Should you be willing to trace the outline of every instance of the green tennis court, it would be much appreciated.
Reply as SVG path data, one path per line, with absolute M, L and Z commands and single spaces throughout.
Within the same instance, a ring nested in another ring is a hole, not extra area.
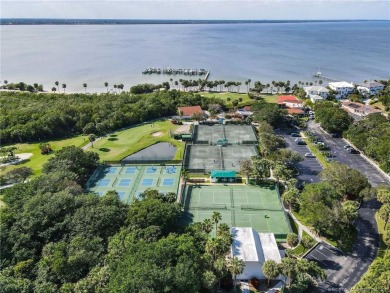
M 112 165 L 96 170 L 87 183 L 88 190 L 95 192 L 101 196 L 105 194 L 109 191 L 114 190 L 118 192 L 120 199 L 127 203 L 130 203 L 148 188 L 155 189 L 162 193 L 173 192 L 177 194 L 180 178 L 181 165 L 169 165 L 165 166 L 153 165 Z
M 270 232 L 275 234 L 275 238 L 279 241 L 284 241 L 287 235 L 291 230 L 279 199 L 278 192 L 274 186 L 265 186 L 261 187 L 257 186 L 233 185 L 189 185 L 186 189 L 182 204 L 184 211 L 182 223 L 187 224 L 194 222 L 200 222 L 207 218 L 210 218 L 214 211 L 218 211 L 222 216 L 222 221 L 232 227 L 251 227 L 260 232 Z

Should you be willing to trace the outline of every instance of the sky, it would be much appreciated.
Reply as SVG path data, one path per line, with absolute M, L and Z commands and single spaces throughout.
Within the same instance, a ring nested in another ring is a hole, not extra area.
M 383 19 L 390 20 L 390 0 L 39 0 L 0 0 L 0 18 L 74 18 L 103 19 L 240 19 L 245 20 L 249 19 L 262 20 L 337 19 Z

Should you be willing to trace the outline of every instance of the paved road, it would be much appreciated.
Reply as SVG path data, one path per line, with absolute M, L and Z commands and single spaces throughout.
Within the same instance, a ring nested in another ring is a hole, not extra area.
M 337 251 L 331 249 L 322 243 L 311 253 L 307 257 L 318 262 L 327 272 L 327 278 L 325 282 L 321 283 L 317 289 L 318 292 L 345 292 L 353 287 L 360 279 L 374 259 L 376 255 L 379 244 L 379 237 L 375 217 L 375 213 L 379 206 L 377 200 L 371 200 L 363 203 L 359 210 L 358 217 L 354 224 L 358 231 L 357 240 L 350 253 L 344 255 Z M 333 159 L 360 171 L 365 175 L 373 186 L 384 185 L 390 185 L 390 180 L 362 156 L 351 154 L 344 150 L 345 140 L 338 138 L 334 138 L 320 129 L 318 124 L 309 123 L 309 129 L 315 132 L 321 137 L 324 142 L 330 146 L 335 155 Z M 326 251 L 325 256 L 321 250 L 323 246 L 322 250 Z
M 296 165 L 300 173 L 300 174 L 297 178 L 298 180 L 306 182 L 319 182 L 320 180 L 318 176 L 318 173 L 323 170 L 321 165 L 316 158 L 310 158 L 304 157 L 305 153 L 310 153 L 310 151 L 306 145 L 297 145 L 296 140 L 295 142 L 296 137 L 292 137 L 288 134 L 284 133 L 278 133 L 284 138 L 286 142 L 288 147 L 294 151 L 298 152 L 305 159 Z
M 374 187 L 380 185 L 390 185 L 390 180 L 375 167 L 362 156 L 358 154 L 350 154 L 348 151 L 344 150 L 344 147 L 347 143 L 343 139 L 339 138 L 333 138 L 322 130 L 317 123 L 310 122 L 308 126 L 308 129 L 318 134 L 326 144 L 330 146 L 331 150 L 335 156 L 332 160 L 335 160 L 352 168 L 360 171 L 367 177 L 369 181 Z

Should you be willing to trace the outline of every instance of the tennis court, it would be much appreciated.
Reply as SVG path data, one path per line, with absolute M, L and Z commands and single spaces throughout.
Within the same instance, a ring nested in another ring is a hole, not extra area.
M 228 139 L 228 144 L 240 144 L 245 143 L 249 144 L 251 143 L 256 144 L 258 141 L 254 130 L 251 125 L 227 125 L 218 124 L 214 125 L 195 125 L 194 132 L 194 140 L 196 144 L 199 141 L 208 143 L 214 145 L 220 140 Z
M 109 166 L 102 169 L 98 169 L 91 177 L 88 181 L 87 185 L 90 191 L 93 191 L 101 196 L 105 195 L 108 191 L 114 190 L 118 192 L 120 199 L 127 203 L 130 203 L 148 188 L 155 189 L 163 193 L 173 192 L 177 194 L 180 178 L 181 165 L 160 166 L 148 165 L 119 165 L 117 166 Z
M 253 156 L 259 155 L 257 146 L 253 145 L 245 145 L 221 146 L 196 144 L 194 145 L 187 145 L 184 166 L 185 169 L 193 172 L 210 172 L 213 170 L 234 170 L 238 173 L 240 170 L 240 163 L 244 160 L 249 159 Z
M 281 205 L 277 191 L 273 185 L 267 186 L 251 186 L 223 185 L 219 186 L 211 185 L 190 185 L 186 189 L 182 204 L 184 211 L 182 223 L 187 224 L 194 222 L 200 222 L 207 218 L 210 218 L 214 211 L 220 212 L 222 216 L 222 221 L 232 227 L 251 227 L 260 232 L 269 232 L 274 233 L 277 241 L 284 241 L 291 229 Z

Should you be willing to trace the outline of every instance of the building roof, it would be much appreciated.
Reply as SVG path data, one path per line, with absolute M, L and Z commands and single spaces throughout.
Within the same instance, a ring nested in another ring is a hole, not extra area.
M 212 170 L 211 173 L 211 177 L 214 178 L 234 178 L 236 177 L 236 173 L 235 171 L 225 170 Z
M 183 116 L 190 116 L 190 117 L 194 115 L 195 114 L 203 114 L 203 111 L 200 106 L 187 106 L 185 107 L 178 107 L 179 111 L 181 111 L 182 115 Z
M 307 87 L 304 87 L 305 92 L 306 91 L 310 91 L 325 92 L 329 92 L 329 91 L 326 87 L 320 86 L 311 86 Z
M 382 113 L 382 111 L 381 110 L 369 105 L 367 105 L 355 102 L 346 101 L 341 103 L 343 108 L 346 108 L 346 110 L 350 110 L 351 113 L 358 113 L 367 115 L 370 114 Z
M 355 86 L 351 83 L 347 83 L 349 82 L 341 81 L 343 82 L 331 82 L 330 81 L 329 86 L 332 86 L 336 88 L 352 88 Z
M 317 95 L 310 95 L 310 99 L 319 100 L 323 100 L 325 99 L 321 96 Z
M 378 82 L 374 81 L 370 81 L 365 83 L 360 84 L 361 87 L 371 88 L 378 87 L 384 87 L 384 85 Z
M 236 227 L 231 228 L 233 239 L 232 248 L 232 252 L 233 256 L 246 262 L 257 262 L 264 263 L 265 260 L 274 260 L 279 263 L 281 262 L 281 258 L 275 238 L 273 233 L 258 233 L 252 228 Z
M 278 104 L 282 104 L 287 102 L 294 103 L 302 103 L 302 101 L 298 100 L 295 96 L 291 95 L 287 95 L 285 96 L 278 96 L 278 101 L 277 99 Z
M 302 109 L 294 108 L 288 108 L 287 110 L 288 114 L 303 114 L 305 113 Z

